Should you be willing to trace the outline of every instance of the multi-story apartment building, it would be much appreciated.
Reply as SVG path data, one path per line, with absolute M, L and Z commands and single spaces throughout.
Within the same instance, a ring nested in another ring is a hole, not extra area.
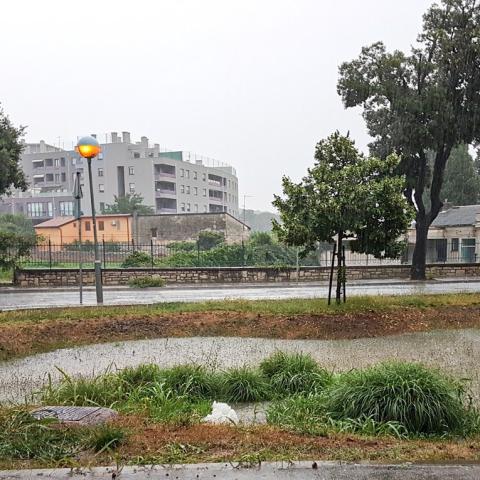
M 144 199 L 144 203 L 153 207 L 157 214 L 182 213 L 227 212 L 238 218 L 238 181 L 234 168 L 211 159 L 183 151 L 161 151 L 158 144 L 151 145 L 145 136 L 138 142 L 132 143 L 129 132 L 122 132 L 121 136 L 113 131 L 102 145 L 102 153 L 92 161 L 92 180 L 97 211 L 102 212 L 107 204 L 113 204 L 115 196 L 123 196 L 129 193 L 139 193 Z M 82 210 L 86 215 L 91 214 L 88 195 L 89 185 L 86 160 L 80 157 L 75 150 L 66 150 L 51 146 L 42 141 L 37 144 L 26 144 L 22 157 L 22 165 L 30 186 L 27 192 L 14 192 L 12 196 L 2 197 L 0 204 L 0 212 L 24 213 L 36 223 L 58 216 L 72 215 L 73 210 L 72 194 L 74 179 L 77 171 L 81 172 L 84 195 Z

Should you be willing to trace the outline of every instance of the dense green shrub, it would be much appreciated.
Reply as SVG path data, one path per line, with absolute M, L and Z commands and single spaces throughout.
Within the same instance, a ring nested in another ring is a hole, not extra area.
M 329 416 L 335 420 L 370 418 L 376 422 L 397 422 L 405 426 L 410 433 L 440 434 L 454 431 L 463 428 L 467 413 L 464 403 L 465 390 L 462 384 L 437 370 L 431 369 L 418 364 L 394 362 L 388 362 L 362 370 L 356 370 L 341 376 L 328 391 L 325 397 L 325 408 Z
M 274 391 L 280 395 L 289 395 L 298 394 L 317 393 L 324 389 L 331 381 L 331 374 L 318 366 L 311 356 L 300 353 L 296 353 L 290 354 L 282 352 L 277 352 L 260 363 L 260 367 L 262 371 L 270 380 L 271 385 Z
M 125 258 L 121 266 L 123 268 L 139 267 L 150 266 L 152 262 L 151 256 L 148 253 L 140 251 L 134 251 Z
M 161 277 L 157 275 L 152 275 L 154 276 L 149 276 L 137 277 L 131 278 L 128 282 L 129 287 L 137 288 L 161 287 L 166 286 L 166 281 Z
M 223 232 L 219 232 L 211 231 L 206 230 L 199 233 L 197 243 L 199 250 L 209 250 L 219 246 L 224 243 L 225 239 Z

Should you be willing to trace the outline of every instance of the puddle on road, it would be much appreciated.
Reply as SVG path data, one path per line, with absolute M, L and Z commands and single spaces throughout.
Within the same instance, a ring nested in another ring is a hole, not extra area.
M 361 367 L 387 359 L 417 361 L 442 368 L 458 377 L 471 379 L 474 396 L 480 400 L 480 330 L 466 329 L 407 334 L 395 336 L 349 340 L 289 340 L 221 337 L 207 338 L 195 337 L 145 340 L 103 344 L 65 349 L 0 364 L 0 401 L 22 401 L 40 388 L 50 374 L 53 381 L 57 381 L 62 375 L 55 367 L 59 367 L 69 375 L 89 375 L 101 373 L 108 369 L 114 369 L 146 363 L 156 363 L 163 367 L 184 363 L 194 362 L 216 368 L 225 368 L 247 364 L 255 365 L 276 350 L 310 353 L 324 368 L 340 371 Z

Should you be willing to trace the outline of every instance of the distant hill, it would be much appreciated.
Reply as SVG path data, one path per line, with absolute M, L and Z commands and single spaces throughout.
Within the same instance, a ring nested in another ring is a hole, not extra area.
M 260 232 L 267 232 L 271 231 L 272 227 L 272 219 L 280 220 L 280 216 L 272 212 L 262 211 L 258 211 L 246 209 L 245 212 L 245 223 L 251 228 L 253 232 L 259 231 Z M 243 222 L 244 216 L 244 212 L 242 208 L 240 211 L 240 218 Z

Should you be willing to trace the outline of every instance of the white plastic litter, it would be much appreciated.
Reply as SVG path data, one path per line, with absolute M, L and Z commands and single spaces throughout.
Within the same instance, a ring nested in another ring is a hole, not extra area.
M 239 421 L 237 413 L 231 408 L 228 404 L 214 401 L 212 407 L 212 413 L 203 418 L 203 421 L 207 423 L 218 424 L 237 424 Z

